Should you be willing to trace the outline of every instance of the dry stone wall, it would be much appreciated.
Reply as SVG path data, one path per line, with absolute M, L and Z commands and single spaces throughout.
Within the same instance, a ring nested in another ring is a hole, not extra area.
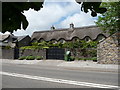
M 71 56 L 78 57 L 78 58 L 82 58 L 87 57 L 85 58 L 90 57 L 88 58 L 92 57 L 90 58 L 94 57 L 98 57 L 97 56 L 96 52 L 97 54 L 97 49 L 95 48 L 90 48 L 82 50 L 81 48 L 65 48 L 65 53 L 67 51 L 71 51 Z M 83 53 L 84 53 L 84 54 L 83 55 Z
M 20 52 L 19 57 L 26 56 L 31 56 L 29 55 L 36 56 L 43 56 L 43 59 L 46 59 L 46 49 L 38 49 L 34 50 L 28 49 L 22 50 L 21 48 Z
M 1 49 L 2 53 L 2 57 L 0 57 L 2 59 L 14 59 L 14 55 L 15 57 L 14 53 L 15 55 L 14 50 L 15 49 Z
M 118 36 L 119 38 L 118 33 L 116 33 L 107 38 L 103 41 L 98 44 L 97 49 L 97 55 L 98 63 L 103 64 L 118 64 L 119 63 L 120 64 L 119 60 L 118 62 L 119 47 L 118 38 L 119 40 Z

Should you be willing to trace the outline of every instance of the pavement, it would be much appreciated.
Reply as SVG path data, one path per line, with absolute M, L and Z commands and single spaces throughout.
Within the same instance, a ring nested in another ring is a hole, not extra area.
M 29 65 L 27 64 L 32 65 L 38 65 L 47 66 L 45 65 L 49 66 L 64 67 L 65 68 L 80 69 L 92 70 L 107 71 L 118 72 L 118 69 L 119 65 L 109 64 L 98 64 L 97 62 L 89 61 L 80 61 L 74 60 L 76 61 L 71 61 L 57 60 L 14 60 L 6 59 L 2 59 L 2 63 L 6 63 L 17 64 L 25 64 Z

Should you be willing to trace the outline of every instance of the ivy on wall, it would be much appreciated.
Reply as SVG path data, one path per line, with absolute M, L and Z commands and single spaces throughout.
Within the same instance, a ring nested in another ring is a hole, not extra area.
M 95 41 L 90 41 L 88 42 L 84 40 L 78 40 L 73 42 L 69 42 L 61 43 L 62 42 L 52 43 L 50 40 L 49 42 L 43 41 L 39 43 L 40 42 L 35 42 L 31 44 L 33 45 L 29 46 L 22 47 L 19 49 L 36 49 L 49 48 L 55 47 L 62 48 L 79 48 L 83 49 L 92 48 L 97 48 L 97 43 L 99 42 Z

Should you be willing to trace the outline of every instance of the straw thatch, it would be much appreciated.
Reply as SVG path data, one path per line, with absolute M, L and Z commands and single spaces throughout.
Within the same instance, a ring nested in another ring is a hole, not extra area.
M 70 29 L 72 28 L 64 29 L 59 29 L 44 31 L 38 31 L 34 32 L 32 36 L 31 35 L 31 40 L 37 39 L 35 40 L 45 39 L 43 40 L 48 41 L 53 40 L 53 39 L 58 41 L 58 40 L 62 39 L 67 40 L 71 40 L 75 37 L 78 37 L 80 39 L 85 39 L 83 38 L 88 37 L 92 40 L 96 40 L 97 39 L 99 35 L 104 35 L 102 36 L 107 37 L 110 35 L 106 33 L 105 34 L 102 30 L 101 31 L 99 27 L 95 26 L 91 26 L 87 27 L 83 27 L 77 28 Z

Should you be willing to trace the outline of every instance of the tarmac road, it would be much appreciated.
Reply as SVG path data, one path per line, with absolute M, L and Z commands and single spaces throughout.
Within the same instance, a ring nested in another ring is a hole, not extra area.
M 7 63 L 3 63 L 2 68 L 2 72 L 4 72 L 2 76 L 2 87 L 4 88 L 99 88 L 104 86 L 105 85 L 110 85 L 110 87 L 115 86 L 115 87 L 118 86 L 118 73 L 116 72 L 105 72 L 91 71 L 79 69 L 73 69 L 69 67 L 68 68 L 62 67 L 51 66 L 35 65 L 16 64 Z M 98 87 L 97 86 L 97 84 L 101 84 Z M 87 85 L 90 83 L 92 83 L 91 85 Z M 36 76 L 37 76 L 37 78 L 33 78 Z M 70 81 L 75 81 L 74 83 Z M 58 80 L 59 78 L 60 80 L 60 81 Z M 83 83 L 84 81 L 84 85 Z M 27 76 L 28 75 L 30 76 Z M 68 81 L 65 81 L 66 80 Z

